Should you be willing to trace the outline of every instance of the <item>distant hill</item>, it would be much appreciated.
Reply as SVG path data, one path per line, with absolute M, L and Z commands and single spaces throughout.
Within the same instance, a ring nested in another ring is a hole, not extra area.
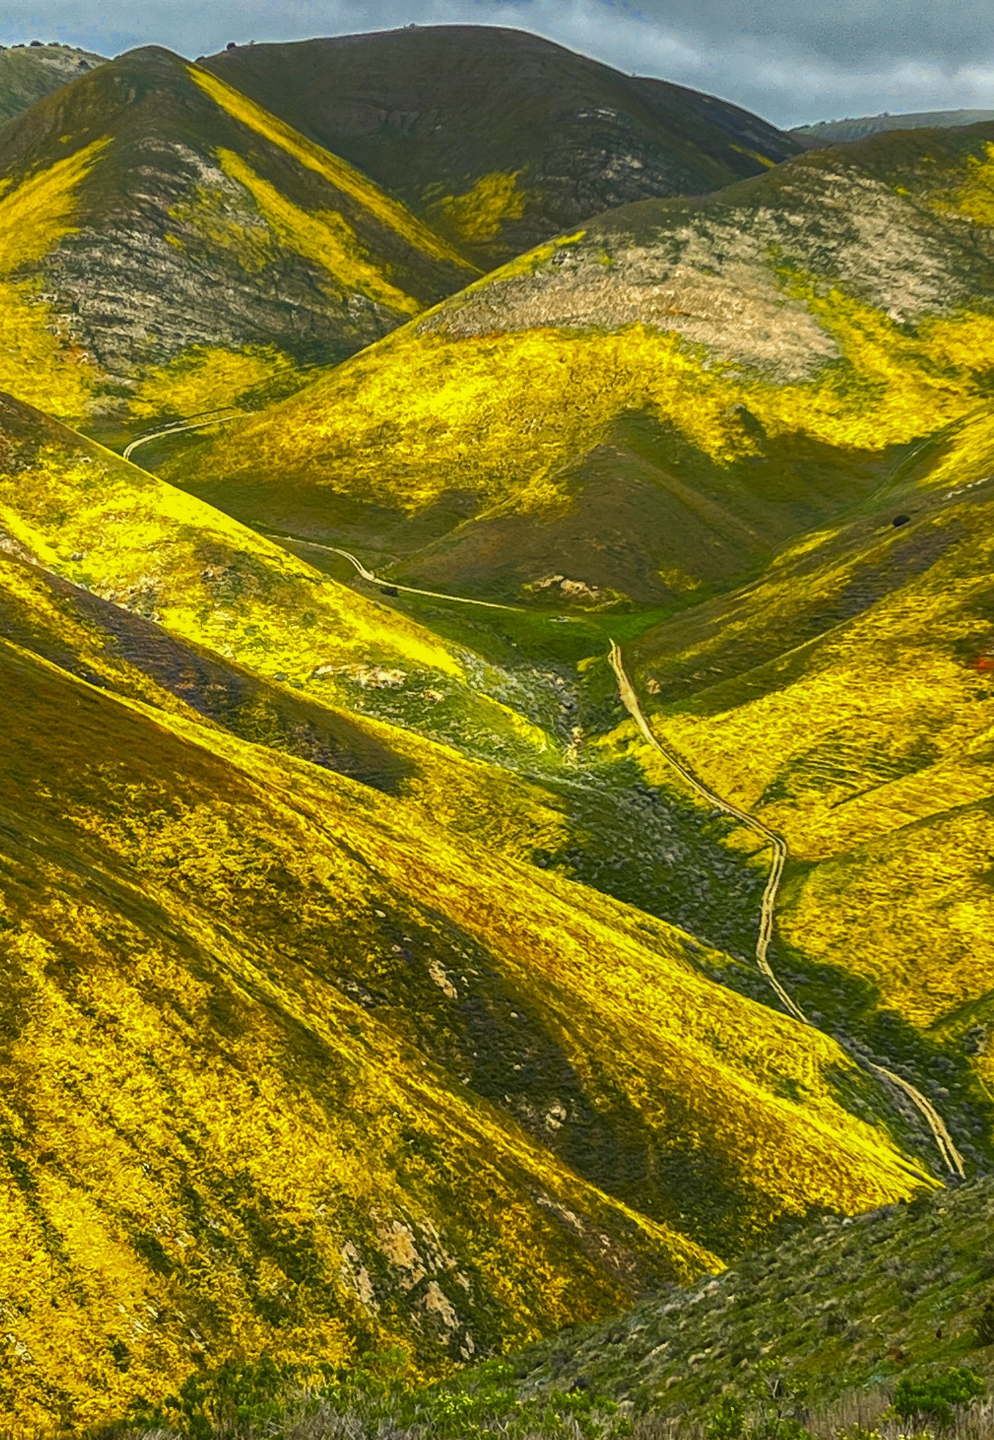
M 26 46 L 0 47 L 0 124 L 28 108 L 35 102 L 73 80 L 106 62 L 105 57 L 73 47 L 56 44 L 48 45 L 34 43 Z
M 110 62 L 35 104 L 0 131 L 0 281 L 4 296 L 0 383 L 16 395 L 116 440 L 165 418 L 185 417 L 239 403 L 245 395 L 286 393 L 308 366 L 336 363 L 443 297 L 476 273 L 449 245 L 345 162 L 329 155 L 220 81 L 164 50 L 147 47 Z
M 830 144 L 852 142 L 870 135 L 892 130 L 959 127 L 994 120 L 994 109 L 962 109 L 950 111 L 920 112 L 892 115 L 886 112 L 879 115 L 820 122 L 794 128 L 788 133 L 803 143 L 809 141 Z
M 761 568 L 790 536 L 824 523 L 880 486 L 906 446 L 955 422 L 984 402 L 991 364 L 989 299 L 994 278 L 989 125 L 966 130 L 894 132 L 839 150 L 814 151 L 705 200 L 650 201 L 609 212 L 495 272 L 295 396 L 177 461 L 165 472 L 231 512 L 315 539 L 330 538 L 394 566 L 385 572 L 417 584 L 524 603 L 686 605 Z
M 481 26 L 410 26 L 405 29 L 284 44 L 239 46 L 199 62 L 324 146 L 352 161 L 487 269 L 602 210 L 645 198 L 712 191 L 791 156 L 799 143 L 748 112 L 719 99 L 658 80 L 626 75 L 526 32 Z

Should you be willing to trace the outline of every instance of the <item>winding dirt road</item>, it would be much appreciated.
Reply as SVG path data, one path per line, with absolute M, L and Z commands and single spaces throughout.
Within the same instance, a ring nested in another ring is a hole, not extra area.
M 415 595 L 521 614 L 530 613 L 525 607 L 518 607 L 421 589 L 400 584 L 392 580 L 380 577 L 365 567 L 354 554 L 343 549 L 314 542 L 303 540 L 293 536 L 284 536 L 285 539 L 292 539 L 294 543 L 305 547 L 339 555 L 350 561 L 364 581 L 375 584 L 388 591 Z
M 129 460 L 136 449 L 166 436 L 207 427 L 211 425 L 229 423 L 245 417 L 242 411 L 231 415 L 197 420 L 184 420 L 154 432 L 141 436 L 129 443 L 122 453 L 122 459 Z
M 648 723 L 635 690 L 625 669 L 620 646 L 612 640 L 608 658 L 617 681 L 622 702 L 644 738 L 705 802 L 742 822 L 772 848 L 773 858 L 761 904 L 760 925 L 755 954 L 758 967 L 788 1012 L 801 1023 L 816 1028 L 777 978 L 769 962 L 768 953 L 773 934 L 776 901 L 788 854 L 785 841 L 760 821 L 722 798 L 702 784 L 682 762 L 658 740 Z M 928 1124 L 944 1164 L 950 1174 L 965 1178 L 964 1162 L 942 1117 L 928 1099 L 910 1082 L 886 1068 L 849 1051 L 856 1063 L 874 1073 L 901 1091 L 915 1106 Z
M 699 796 L 709 804 L 741 822 L 764 840 L 774 854 L 762 901 L 755 956 L 758 967 L 788 1013 L 800 1023 L 817 1029 L 778 979 L 769 962 L 768 953 L 773 935 L 776 902 L 788 854 L 785 841 L 761 822 L 705 787 L 673 753 L 661 744 L 651 729 L 626 671 L 619 645 L 612 639 L 608 658 L 619 687 L 621 700 L 648 744 L 653 747 Z M 963 1160 L 940 1113 L 914 1085 L 892 1071 L 849 1051 L 856 1063 L 890 1083 L 909 1099 L 926 1121 L 948 1172 L 961 1178 L 966 1174 Z M 349 561 L 363 580 L 395 593 L 402 593 L 514 613 L 531 613 L 525 608 L 406 586 L 378 576 L 348 550 L 285 536 L 308 548 L 334 553 Z M 160 438 L 245 418 L 241 411 L 226 415 L 214 414 L 207 418 L 192 417 L 133 440 L 123 451 L 123 458 L 128 461 L 136 449 Z

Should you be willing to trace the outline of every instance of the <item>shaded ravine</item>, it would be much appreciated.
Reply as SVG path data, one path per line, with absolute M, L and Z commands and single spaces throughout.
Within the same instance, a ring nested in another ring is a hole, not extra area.
M 758 967 L 790 1015 L 804 1025 L 816 1028 L 777 978 L 767 958 L 772 938 L 776 901 L 788 853 L 784 840 L 761 822 L 709 790 L 654 736 L 623 664 L 620 646 L 612 639 L 608 658 L 616 677 L 622 702 L 644 737 L 704 800 L 743 823 L 772 847 L 774 858 L 761 903 L 760 925 L 755 954 Z M 926 1121 L 949 1173 L 963 1179 L 965 1175 L 964 1162 L 939 1112 L 908 1080 L 849 1050 L 857 1064 L 873 1072 L 901 1091 L 914 1105 Z M 298 544 L 338 555 L 350 562 L 362 580 L 380 587 L 386 594 L 407 593 L 455 603 L 526 614 L 526 608 L 406 586 L 374 574 L 350 551 L 288 536 L 275 538 L 294 539 Z M 127 447 L 123 458 L 127 459 L 136 447 L 172 433 L 242 418 L 240 414 L 218 417 L 215 411 L 213 420 L 190 419 L 139 438 Z
M 677 757 L 659 741 L 650 727 L 626 670 L 619 645 L 612 639 L 608 659 L 617 681 L 621 700 L 643 737 L 705 802 L 742 822 L 772 848 L 773 858 L 761 905 L 760 924 L 755 953 L 758 967 L 790 1015 L 804 1025 L 817 1029 L 778 979 L 769 962 L 768 953 L 773 933 L 776 902 L 788 854 L 786 841 L 756 818 L 735 806 L 703 785 Z M 928 1124 L 943 1162 L 950 1174 L 965 1179 L 964 1162 L 941 1115 L 922 1093 L 906 1079 L 845 1047 L 856 1063 L 898 1088 L 915 1106 Z

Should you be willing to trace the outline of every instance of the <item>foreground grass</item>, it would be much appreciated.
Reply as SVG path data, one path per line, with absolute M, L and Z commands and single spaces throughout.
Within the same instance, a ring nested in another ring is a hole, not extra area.
M 484 1362 L 438 1383 L 422 1384 L 402 1348 L 373 1353 L 349 1368 L 282 1369 L 267 1358 L 254 1364 L 234 1362 L 196 1373 L 161 1406 L 135 1405 L 129 1418 L 102 1434 L 142 1436 L 163 1432 L 203 1440 L 216 1436 L 283 1437 L 287 1440 L 370 1440 L 387 1435 L 436 1440 L 475 1436 L 600 1440 L 632 1435 L 650 1440 L 687 1436 L 689 1440 L 800 1440 L 811 1434 L 822 1440 L 895 1440 L 899 1434 L 935 1434 L 950 1440 L 970 1440 L 994 1433 L 994 1417 L 983 1397 L 985 1379 L 994 1375 L 994 1184 L 989 1180 L 848 1221 L 827 1220 L 801 1229 L 773 1250 L 748 1256 L 724 1273 L 687 1288 L 670 1287 L 618 1319 L 568 1331 L 518 1356 Z

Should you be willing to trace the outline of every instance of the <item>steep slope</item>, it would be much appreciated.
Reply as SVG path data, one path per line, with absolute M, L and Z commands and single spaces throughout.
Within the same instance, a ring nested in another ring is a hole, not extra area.
M 165 419 L 221 410 L 253 396 L 285 393 L 299 383 L 301 370 L 341 360 L 461 285 L 475 272 L 449 246 L 347 163 L 329 155 L 214 77 L 162 49 L 133 51 L 52 94 L 0 130 L 0 278 L 4 302 L 0 386 L 60 416 L 116 437 Z
M 966 126 L 994 120 L 994 111 L 979 109 L 962 109 L 949 111 L 917 112 L 892 115 L 888 113 L 833 121 L 824 121 L 792 129 L 789 133 L 803 143 L 810 141 L 828 144 L 852 142 L 877 133 L 893 130 Z
M 834 151 L 815 151 L 703 201 L 646 202 L 612 212 L 497 271 L 289 400 L 177 461 L 163 472 L 233 513 L 316 539 L 333 537 L 379 562 L 404 557 L 391 573 L 414 583 L 520 601 L 682 603 L 759 569 L 783 542 L 857 502 L 882 483 L 908 445 L 961 419 L 985 401 L 994 355 L 990 296 L 994 275 L 994 125 L 962 130 L 894 133 Z
M 849 1212 L 909 1194 L 928 1179 L 891 1139 L 904 1130 L 886 1097 L 832 1041 L 713 982 L 726 960 L 672 927 L 525 861 L 537 838 L 552 846 L 561 818 L 540 789 L 421 737 L 342 710 L 320 682 L 291 684 L 272 672 L 298 645 L 348 646 L 361 623 L 406 663 L 422 631 L 330 584 L 230 522 L 9 400 L 3 408 L 0 703 L 5 761 L 2 770 L 4 1148 L 12 1184 L 2 1265 L 15 1367 L 4 1399 L 20 1422 L 82 1424 L 115 1415 L 132 1395 L 162 1396 L 192 1368 L 238 1352 L 317 1363 L 404 1338 L 426 1369 L 550 1332 L 569 1318 L 607 1313 L 659 1278 L 697 1274 L 810 1208 Z
M 107 63 L 104 57 L 78 48 L 57 44 L 45 45 L 35 42 L 28 46 L 0 47 L 0 124 L 29 108 L 32 104 L 100 65 Z
M 831 1030 L 887 1047 L 942 1109 L 962 1138 L 990 1139 L 993 1013 L 990 866 L 994 801 L 991 572 L 994 513 L 990 492 L 994 430 L 986 409 L 911 457 L 890 487 L 843 521 L 787 547 L 761 579 L 729 597 L 706 604 L 643 634 L 631 654 L 657 733 L 707 784 L 783 836 L 791 854 L 780 904 L 774 964 L 803 1008 Z
M 413 26 L 397 31 L 231 49 L 199 62 L 324 146 L 352 161 L 487 269 L 602 210 L 648 197 L 711 191 L 795 154 L 797 143 L 753 115 L 723 101 L 661 81 L 626 75 L 525 32 L 479 26 Z
M 371 1357 L 366 1375 L 345 1372 L 312 1390 L 306 1424 L 322 1440 L 343 1426 L 368 1434 L 388 1430 L 400 1440 L 446 1440 L 459 1416 L 460 1435 L 481 1437 L 503 1429 L 551 1435 L 575 1425 L 603 1440 L 631 1427 L 637 1432 L 677 1429 L 691 1435 L 739 1421 L 745 1434 L 787 1430 L 825 1437 L 906 1432 L 907 1424 L 890 1413 L 896 1385 L 915 1386 L 967 1370 L 974 1382 L 958 1398 L 964 1409 L 949 1426 L 932 1422 L 924 1433 L 951 1430 L 984 1435 L 989 1427 L 994 1370 L 991 1220 L 994 1215 L 994 1190 L 989 1179 L 902 1206 L 889 1206 L 849 1221 L 829 1217 L 800 1229 L 773 1249 L 744 1257 L 724 1273 L 684 1287 L 668 1286 L 623 1314 L 570 1329 L 505 1361 L 474 1364 L 441 1383 L 425 1385 Z M 292 1433 L 303 1417 L 297 1376 L 244 1367 L 242 1396 L 275 1400 L 268 1423 Z M 213 1421 L 212 1436 L 221 1436 L 232 1405 L 230 1374 L 208 1371 L 197 1376 L 198 1414 Z M 150 1440 L 162 1430 L 149 1406 L 135 1431 Z M 248 1430 L 251 1440 L 266 1433 L 261 1424 Z
M 359 792 L 336 795 L 304 773 L 279 773 L 249 751 L 239 766 L 196 735 L 116 703 L 3 645 L 4 737 L 10 748 L 3 795 L 4 1137 L 10 1194 L 4 1208 L 3 1286 L 19 1365 L 5 1380 L 8 1421 L 80 1425 L 105 1418 L 135 1393 L 162 1396 L 203 1356 L 239 1350 L 334 1363 L 360 1345 L 406 1337 L 430 1366 L 566 1320 L 574 1306 L 595 1314 L 658 1274 L 694 1272 L 715 1263 L 698 1247 L 597 1192 L 467 1090 L 445 1065 L 447 1001 L 431 973 L 454 973 L 483 958 L 468 935 L 411 894 L 412 836 L 384 823 Z M 442 1055 L 433 1063 L 402 1016 L 416 990 L 419 1020 Z M 445 886 L 466 882 L 433 845 Z
M 402 663 L 423 668 L 426 675 L 458 683 L 462 668 L 453 651 L 413 623 L 324 578 L 270 542 L 9 397 L 0 397 L 3 440 L 0 516 L 8 544 L 77 585 L 159 623 L 179 637 L 208 645 L 226 658 L 250 661 L 262 676 L 299 682 L 315 677 L 328 693 L 350 693 L 358 669 Z

